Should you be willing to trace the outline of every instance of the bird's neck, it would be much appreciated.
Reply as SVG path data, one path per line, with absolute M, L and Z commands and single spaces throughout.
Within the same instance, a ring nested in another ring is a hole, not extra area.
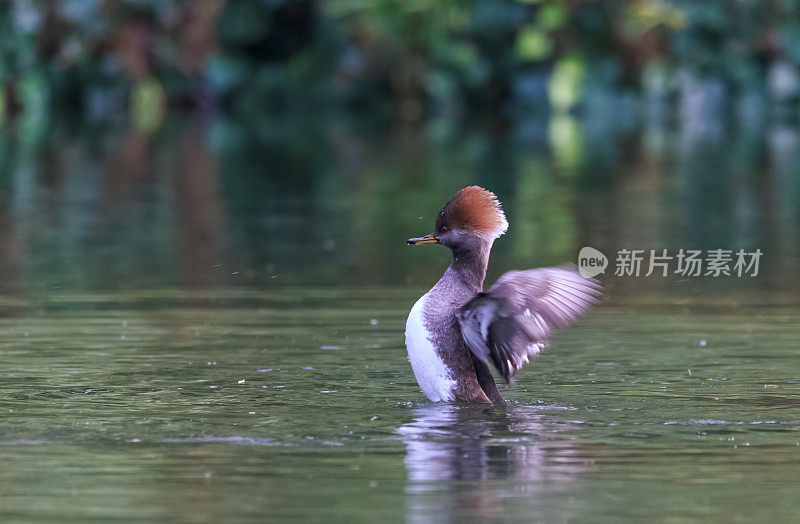
M 453 257 L 450 268 L 463 282 L 469 289 L 477 293 L 482 290 L 493 240 L 480 238 L 466 244 L 453 249 Z

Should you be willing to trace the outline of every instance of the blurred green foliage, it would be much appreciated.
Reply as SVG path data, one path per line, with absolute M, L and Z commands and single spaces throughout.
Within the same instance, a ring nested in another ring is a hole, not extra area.
M 199 2 L 156 0 L 52 0 L 10 0 L 0 4 L 0 121 L 20 114 L 36 120 L 55 108 L 79 111 L 92 118 L 127 118 L 143 129 L 157 128 L 167 108 L 217 109 L 246 117 L 273 113 L 341 114 L 354 110 L 416 121 L 431 115 L 454 115 L 477 112 L 515 117 L 533 112 L 575 110 L 596 92 L 635 92 L 650 98 L 692 100 L 698 96 L 702 106 L 725 104 L 731 97 L 750 92 L 784 105 L 800 100 L 800 11 L 796 1 L 718 0 L 642 0 L 578 1 L 556 0 L 339 0 L 332 2 L 305 0 L 206 0 Z

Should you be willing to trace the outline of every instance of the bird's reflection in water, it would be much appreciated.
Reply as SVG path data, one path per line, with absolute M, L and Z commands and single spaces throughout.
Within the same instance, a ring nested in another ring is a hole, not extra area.
M 473 518 L 523 518 L 528 519 L 569 518 L 574 501 L 572 484 L 588 466 L 588 459 L 575 445 L 569 424 L 551 417 L 553 410 L 568 409 L 553 406 L 479 405 L 429 404 L 414 410 L 414 420 L 397 429 L 406 446 L 407 492 L 408 520 L 414 522 L 458 520 Z M 553 507 L 554 499 L 558 499 L 558 508 Z

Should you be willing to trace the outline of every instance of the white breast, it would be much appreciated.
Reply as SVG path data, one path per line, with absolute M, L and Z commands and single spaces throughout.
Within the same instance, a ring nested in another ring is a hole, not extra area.
M 430 339 L 429 334 L 423 322 L 423 314 L 424 306 L 428 293 L 418 300 L 412 308 L 407 321 L 405 335 L 406 345 L 410 362 L 416 378 L 423 392 L 429 400 L 436 402 L 453 400 L 453 390 L 456 383 L 447 367 L 437 353 Z

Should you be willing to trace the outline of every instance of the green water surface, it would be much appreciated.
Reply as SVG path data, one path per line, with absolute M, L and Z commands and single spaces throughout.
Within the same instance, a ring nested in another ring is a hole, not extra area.
M 776 144 L 748 136 L 666 140 L 622 139 L 610 150 L 586 131 L 583 140 L 553 143 L 481 132 L 452 136 L 436 130 L 412 130 L 381 138 L 341 129 L 291 133 L 272 148 L 250 150 L 217 127 L 176 126 L 157 135 L 53 132 L 31 146 L 6 137 L 0 156 L 0 518 L 4 521 L 412 521 L 797 521 L 800 517 L 800 315 L 798 296 L 798 140 Z M 428 403 L 420 393 L 406 358 L 402 337 L 406 314 L 447 265 L 447 252 L 438 246 L 406 247 L 405 238 L 428 233 L 440 205 L 454 190 L 473 182 L 492 187 L 504 202 L 512 228 L 497 243 L 488 280 L 507 270 L 572 261 L 583 244 L 613 252 L 619 248 L 760 248 L 766 252 L 759 278 L 619 278 L 605 274 L 606 296 L 587 318 L 558 335 L 549 349 L 519 373 L 517 387 L 501 389 L 508 402 L 494 407 Z

